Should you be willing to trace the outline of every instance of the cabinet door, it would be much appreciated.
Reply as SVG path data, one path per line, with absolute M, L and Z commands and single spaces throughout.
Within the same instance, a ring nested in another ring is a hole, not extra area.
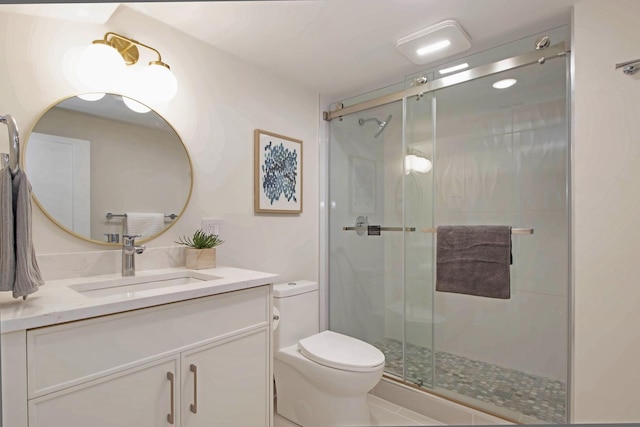
M 269 365 L 269 349 L 268 345 L 269 329 L 265 327 L 183 353 L 181 364 L 182 374 L 182 426 L 187 427 L 237 426 L 248 427 L 269 426 L 270 390 Z
M 29 427 L 146 427 L 175 427 L 179 424 L 178 415 L 177 385 L 178 357 L 169 360 L 165 359 L 140 366 L 87 383 L 34 399 L 29 401 Z

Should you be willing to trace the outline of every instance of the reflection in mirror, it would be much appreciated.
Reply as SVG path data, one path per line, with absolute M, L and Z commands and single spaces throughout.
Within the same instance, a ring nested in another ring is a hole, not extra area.
M 171 226 L 185 209 L 190 197 L 192 185 L 191 163 L 185 147 L 177 133 L 160 115 L 134 100 L 118 95 L 108 94 L 102 97 L 72 97 L 59 102 L 44 113 L 34 126 L 27 140 L 23 162 L 32 184 L 34 199 L 47 216 L 68 232 L 90 241 L 115 244 L 114 235 L 118 236 L 125 232 L 142 235 L 143 240 L 156 236 Z

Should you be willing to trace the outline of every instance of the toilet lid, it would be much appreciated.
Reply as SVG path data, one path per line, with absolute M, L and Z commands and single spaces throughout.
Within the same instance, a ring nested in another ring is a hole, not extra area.
M 385 357 L 383 353 L 372 345 L 357 339 L 344 335 L 330 331 L 325 331 L 303 339 L 299 341 L 298 346 L 301 353 L 307 358 L 319 364 L 333 368 L 351 371 L 371 371 L 379 368 L 385 361 Z

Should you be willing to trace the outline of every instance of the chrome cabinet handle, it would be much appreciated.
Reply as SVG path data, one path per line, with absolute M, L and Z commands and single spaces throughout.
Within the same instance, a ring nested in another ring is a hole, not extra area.
M 193 364 L 190 364 L 190 371 L 193 372 L 194 376 L 194 398 L 193 402 L 190 406 L 190 409 L 192 413 L 196 414 L 197 412 L 197 366 Z
M 167 372 L 167 378 L 170 382 L 170 412 L 167 416 L 167 420 L 170 424 L 174 424 L 174 414 L 175 406 L 174 391 L 174 374 L 171 372 Z

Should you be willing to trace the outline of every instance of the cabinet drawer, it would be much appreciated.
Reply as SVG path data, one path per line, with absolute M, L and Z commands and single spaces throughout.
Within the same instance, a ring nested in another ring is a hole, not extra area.
M 80 383 L 157 358 L 203 344 L 253 326 L 268 323 L 269 304 L 269 286 L 255 288 L 197 299 L 33 330 L 27 331 L 28 395 L 32 398 Z

